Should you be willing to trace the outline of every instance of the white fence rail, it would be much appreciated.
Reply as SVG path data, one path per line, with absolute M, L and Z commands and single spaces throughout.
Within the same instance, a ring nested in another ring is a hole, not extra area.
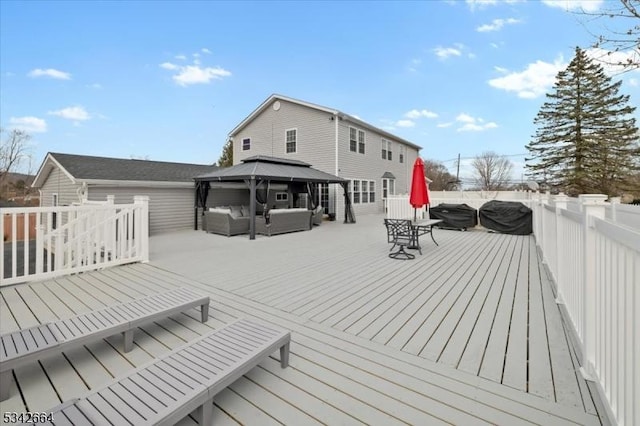
M 3 232 L 3 243 L 0 247 L 0 285 L 5 285 L 98 269 L 127 263 L 148 261 L 149 252 L 148 227 L 148 197 L 139 196 L 134 198 L 134 204 L 114 204 L 110 202 L 97 205 L 89 205 L 54 207 L 13 208 L 0 209 L 0 228 Z
M 387 218 L 404 219 L 412 219 L 415 217 L 418 219 L 423 219 L 428 218 L 427 208 L 425 207 L 418 209 L 414 209 L 409 203 L 409 194 L 403 194 L 401 195 L 396 195 L 390 196 L 385 199 L 385 209 Z
M 534 211 L 534 232 L 545 262 L 556 284 L 558 300 L 572 324 L 580 346 L 582 371 L 587 378 L 595 381 L 601 394 L 608 403 L 609 414 L 618 425 L 640 425 L 640 225 L 635 219 L 633 207 L 626 220 L 618 215 L 618 222 L 614 223 L 610 210 L 626 206 L 605 203 L 606 195 L 582 195 L 576 203 L 564 196 L 557 196 L 552 200 L 541 200 L 530 203 Z

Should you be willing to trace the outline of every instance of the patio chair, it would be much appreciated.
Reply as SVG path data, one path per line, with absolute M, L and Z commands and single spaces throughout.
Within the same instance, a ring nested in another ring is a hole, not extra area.
M 394 243 L 390 250 L 392 252 L 394 248 L 399 247 L 397 251 L 388 254 L 390 258 L 401 260 L 410 260 L 415 258 L 416 256 L 405 251 L 405 248 L 413 245 L 414 236 L 410 220 L 400 219 L 384 219 L 384 223 L 387 230 L 388 243 Z

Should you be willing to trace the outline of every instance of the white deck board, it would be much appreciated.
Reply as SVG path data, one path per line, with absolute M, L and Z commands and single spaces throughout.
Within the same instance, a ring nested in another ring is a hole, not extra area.
M 403 262 L 390 260 L 382 219 L 363 218 L 356 225 L 326 223 L 316 230 L 248 241 L 244 236 L 230 238 L 197 232 L 176 234 L 165 241 L 152 239 L 152 265 L 137 264 L 1 289 L 1 331 L 69 316 L 182 286 L 191 287 L 212 297 L 208 323 L 199 322 L 200 309 L 192 309 L 136 330 L 133 351 L 124 354 L 120 335 L 39 363 L 28 372 L 19 370 L 17 380 L 27 405 L 13 388 L 10 399 L 0 403 L 0 410 L 44 410 L 78 393 L 92 389 L 208 331 L 243 316 L 255 316 L 292 331 L 290 368 L 281 369 L 276 354 L 214 398 L 214 424 L 435 424 L 439 422 L 459 424 L 600 424 L 590 391 L 579 375 L 546 274 L 540 266 L 532 237 L 498 235 L 481 232 L 434 231 L 440 248 L 425 237 L 422 256 Z M 505 361 L 516 383 L 525 383 L 522 391 L 502 384 Z M 539 343 L 534 353 L 527 351 L 527 338 Z M 178 424 L 196 424 L 189 417 Z M 415 353 L 399 350 L 407 345 Z M 542 362 L 546 350 L 549 363 Z M 525 336 L 511 336 L 518 330 Z M 530 380 L 535 370 L 541 374 Z

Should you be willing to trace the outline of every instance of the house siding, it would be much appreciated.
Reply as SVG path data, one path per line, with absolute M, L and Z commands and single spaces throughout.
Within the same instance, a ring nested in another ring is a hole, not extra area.
M 234 164 L 238 164 L 246 158 L 257 155 L 264 155 L 303 161 L 308 163 L 316 169 L 335 174 L 335 125 L 331 114 L 313 109 L 302 105 L 280 100 L 280 110 L 274 111 L 271 104 L 247 126 L 234 136 L 233 142 L 234 156 Z M 285 130 L 297 128 L 297 149 L 295 153 L 286 153 Z M 246 138 L 251 138 L 251 150 L 242 151 L 242 140 Z
M 395 188 L 397 194 L 408 192 L 413 163 L 418 156 L 418 149 L 393 138 L 383 137 L 392 143 L 393 160 L 381 159 L 382 135 L 345 119 L 333 120 L 334 116 L 330 113 L 281 99 L 275 100 L 233 137 L 234 164 L 238 164 L 244 159 L 257 155 L 264 155 L 299 160 L 310 164 L 315 168 L 348 179 L 361 179 L 375 182 L 376 202 L 353 205 L 355 215 L 382 213 L 384 208 L 382 197 L 382 175 L 386 172 L 391 172 L 396 178 Z M 344 193 L 342 185 L 329 185 L 329 211 L 335 212 L 339 221 L 344 217 Z M 351 152 L 349 146 L 349 126 L 365 131 L 365 153 Z M 298 133 L 297 152 L 286 154 L 285 129 L 297 128 Z M 242 151 L 242 140 L 246 138 L 251 138 L 251 150 Z M 405 156 L 403 164 L 399 162 L 399 145 L 405 146 Z M 338 130 L 338 163 L 336 168 L 336 126 Z M 275 101 L 280 101 L 280 109 L 276 112 L 272 107 Z
M 88 195 L 88 201 L 104 201 L 108 195 L 114 195 L 116 204 L 126 204 L 133 203 L 135 195 L 149 196 L 149 231 L 151 235 L 184 229 L 193 229 L 195 196 L 195 188 L 160 188 L 138 187 L 127 187 L 101 186 L 89 186 Z
M 54 167 L 51 171 L 40 189 L 41 193 L 40 204 L 43 207 L 49 207 L 53 206 L 53 194 L 58 193 L 58 205 L 69 205 L 80 201 L 77 191 L 80 185 L 76 184 L 63 172 L 58 167 Z
M 384 208 L 382 196 L 382 175 L 386 172 L 392 173 L 396 179 L 395 185 L 396 193 L 408 193 L 410 185 L 411 174 L 414 161 L 418 156 L 418 150 L 399 141 L 353 123 L 347 120 L 341 120 L 339 124 L 339 165 L 340 177 L 347 179 L 361 179 L 375 182 L 376 203 L 367 203 L 353 204 L 355 215 L 382 213 Z M 365 154 L 350 151 L 350 127 L 365 131 Z M 335 187 L 338 219 L 344 216 L 344 198 L 342 188 Z M 392 160 L 381 159 L 382 142 L 383 138 L 391 142 Z M 405 155 L 404 162 L 400 163 L 399 158 L 400 146 L 405 146 Z

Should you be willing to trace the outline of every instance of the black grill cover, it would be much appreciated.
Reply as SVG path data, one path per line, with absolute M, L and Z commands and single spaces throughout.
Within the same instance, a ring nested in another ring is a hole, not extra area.
M 429 209 L 429 214 L 431 219 L 441 219 L 444 221 L 436 226 L 446 228 L 463 229 L 475 227 L 478 223 L 477 214 L 477 210 L 465 204 L 445 204 L 443 203 Z
M 479 209 L 479 217 L 481 225 L 488 229 L 507 234 L 520 235 L 527 235 L 532 233 L 532 210 L 519 202 L 511 202 L 494 200 L 486 203 Z

